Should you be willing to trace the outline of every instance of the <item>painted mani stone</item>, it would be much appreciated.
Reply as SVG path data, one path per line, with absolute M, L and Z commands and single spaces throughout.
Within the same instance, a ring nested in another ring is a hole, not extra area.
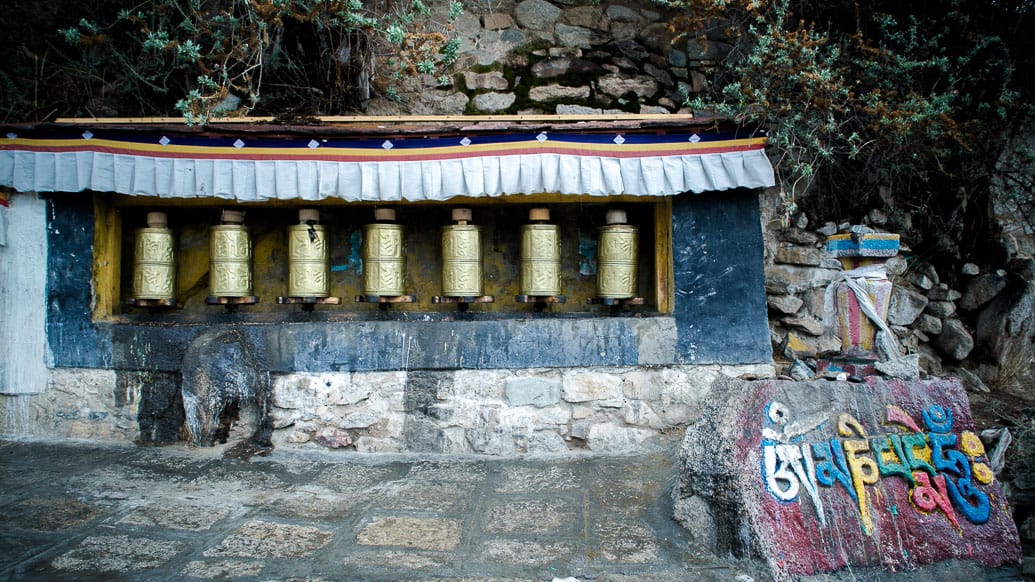
M 741 439 L 740 445 L 754 449 L 744 461 L 756 467 L 757 499 L 756 528 L 775 570 L 789 575 L 808 574 L 851 566 L 872 566 L 898 570 L 948 559 L 971 560 L 994 568 L 1020 562 L 1019 541 L 1008 504 L 991 469 L 984 446 L 975 431 L 965 393 L 957 380 L 912 381 L 872 381 L 855 390 L 842 383 L 830 383 L 832 394 L 800 393 L 793 390 L 761 390 L 748 399 L 758 412 L 750 441 Z M 829 405 L 825 409 L 815 404 L 816 400 Z
M 820 489 L 841 486 L 857 505 L 864 532 L 872 531 L 873 525 L 868 488 L 886 478 L 899 478 L 909 489 L 909 498 L 914 510 L 926 513 L 940 511 L 953 526 L 959 527 L 957 511 L 973 524 L 987 523 L 991 513 L 990 496 L 978 486 L 991 484 L 994 478 L 985 458 L 985 451 L 978 436 L 970 431 L 952 435 L 952 412 L 934 404 L 922 412 L 926 430 L 922 429 L 910 415 L 896 405 L 887 405 L 887 424 L 900 426 L 911 432 L 869 436 L 858 420 L 848 413 L 839 414 L 837 421 L 837 435 L 827 441 L 796 444 L 765 439 L 762 443 L 765 485 L 770 494 L 782 501 L 791 502 L 803 493 L 809 497 L 822 526 L 826 524 L 820 493 Z M 782 407 L 777 401 L 769 404 L 770 410 Z M 960 440 L 962 451 L 955 448 Z

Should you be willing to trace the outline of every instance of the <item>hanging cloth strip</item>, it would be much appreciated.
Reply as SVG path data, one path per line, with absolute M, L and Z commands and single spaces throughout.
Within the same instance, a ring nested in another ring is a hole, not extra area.
M 900 349 L 895 335 L 881 315 L 877 313 L 876 307 L 871 299 L 873 292 L 872 283 L 887 280 L 885 265 L 871 265 L 840 272 L 828 286 L 824 296 L 824 321 L 829 323 L 835 321 L 836 315 L 834 304 L 834 295 L 836 291 L 837 284 L 843 282 L 853 292 L 861 310 L 878 330 L 876 336 L 875 345 L 878 356 L 882 361 L 892 360 L 901 357 Z
M 500 135 L 442 136 L 338 137 L 315 134 L 276 139 L 247 133 L 213 136 L 108 129 L 63 127 L 47 131 L 23 129 L 0 135 L 0 185 L 23 191 L 96 191 L 167 198 L 219 198 L 240 201 L 341 199 L 347 201 L 440 201 L 459 196 L 478 197 L 544 193 L 599 196 L 672 196 L 684 193 L 774 186 L 774 171 L 764 150 L 766 138 L 748 133 L 675 132 L 639 134 L 517 131 Z

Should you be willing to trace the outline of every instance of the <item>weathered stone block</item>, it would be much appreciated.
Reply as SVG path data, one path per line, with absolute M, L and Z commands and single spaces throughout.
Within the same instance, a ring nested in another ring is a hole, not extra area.
M 561 21 L 572 26 L 577 26 L 599 30 L 606 30 L 606 26 L 608 21 L 603 18 L 603 10 L 598 6 L 595 5 L 591 6 L 580 6 L 564 9 L 560 18 Z
M 509 87 L 509 83 L 500 71 L 492 71 L 485 73 L 478 73 L 467 71 L 464 75 L 465 84 L 469 90 L 480 90 L 484 89 L 499 90 L 505 90 Z
M 774 257 L 776 263 L 807 266 L 818 266 L 821 262 L 821 254 L 820 250 L 813 247 L 808 247 L 793 245 L 781 245 L 777 250 Z
M 555 109 L 556 114 L 561 115 L 585 115 L 600 114 L 604 111 L 598 108 L 593 108 L 580 105 L 562 104 L 558 104 Z
M 815 357 L 817 353 L 816 347 L 806 339 L 801 337 L 793 332 L 789 332 L 781 345 L 781 352 L 787 359 L 794 360 L 809 357 Z
M 527 453 L 565 453 L 569 451 L 568 447 L 562 436 L 558 433 L 554 431 L 538 431 L 529 435 L 527 441 Z
M 929 291 L 927 295 L 930 300 L 935 301 L 957 301 L 963 296 L 959 291 L 949 288 L 947 284 L 941 283 Z
M 922 314 L 916 322 L 916 329 L 921 332 L 931 335 L 937 335 L 941 333 L 943 327 L 942 320 L 935 316 L 927 314 Z
M 551 30 L 561 13 L 560 9 L 545 0 L 523 0 L 514 8 L 514 16 L 517 22 L 524 28 L 536 31 L 544 31 Z
M 567 406 L 560 406 L 544 408 L 538 408 L 529 406 L 507 408 L 500 411 L 499 426 L 505 428 L 536 430 L 553 428 L 567 425 L 572 416 Z
M 474 452 L 483 454 L 505 456 L 510 456 L 516 454 L 516 449 L 513 435 L 509 429 L 497 428 L 482 428 L 467 430 L 467 438 Z
M 313 438 L 316 443 L 329 448 L 341 448 L 350 446 L 352 443 L 351 435 L 346 431 L 332 427 L 325 427 L 317 432 Z
M 967 357 L 974 348 L 974 339 L 963 322 L 956 319 L 948 319 L 942 322 L 942 331 L 935 340 L 935 347 L 946 356 L 958 361 Z
M 919 354 L 912 354 L 885 361 L 879 361 L 875 363 L 876 370 L 882 374 L 889 377 L 906 380 L 914 380 L 920 378 Z
M 589 429 L 586 440 L 590 450 L 600 453 L 617 454 L 642 450 L 645 441 L 655 433 L 644 429 L 625 427 L 610 423 L 593 424 Z
M 571 371 L 564 374 L 562 378 L 562 395 L 564 400 L 568 402 L 583 402 L 619 398 L 622 394 L 622 382 L 620 376 L 596 372 Z
M 887 322 L 892 325 L 899 325 L 908 326 L 913 324 L 927 306 L 929 302 L 926 296 L 907 287 L 896 285 L 893 289 L 889 304 Z
M 598 90 L 608 95 L 616 97 L 620 97 L 630 92 L 635 93 L 638 97 L 643 98 L 651 97 L 657 93 L 658 89 L 658 82 L 654 79 L 648 76 L 642 75 L 634 77 L 627 77 L 620 75 L 606 75 L 597 80 Z
M 368 386 L 354 386 L 348 373 L 321 373 L 317 374 L 301 373 L 285 374 L 273 377 L 273 405 L 280 408 L 310 410 L 320 405 L 345 405 L 354 404 L 368 398 L 370 394 Z
M 586 86 L 570 87 L 557 84 L 538 86 L 534 87 L 529 90 L 529 100 L 540 102 L 551 101 L 563 99 L 587 99 L 590 95 L 590 88 Z
M 667 54 L 669 63 L 672 67 L 681 68 L 687 67 L 688 61 L 686 52 L 673 48 L 668 50 Z
M 793 295 L 767 295 L 767 306 L 772 309 L 784 314 L 791 315 L 796 314 L 805 301 Z
M 540 407 L 550 406 L 559 402 L 561 398 L 561 382 L 553 379 L 540 377 L 512 377 L 506 379 L 504 388 L 506 400 L 511 406 L 523 406 L 530 405 Z
M 607 7 L 606 14 L 612 22 L 639 22 L 643 19 L 640 13 L 633 9 L 619 4 L 612 4 Z
M 366 428 L 380 421 L 381 417 L 369 411 L 361 411 L 345 416 L 340 423 L 340 427 L 345 429 Z
M 648 115 L 667 114 L 671 112 L 668 109 L 660 105 L 656 106 L 645 105 L 641 105 L 639 109 L 639 114 L 644 115 Z
M 956 307 L 954 303 L 950 301 L 930 301 L 926 307 L 924 312 L 939 318 L 945 319 L 954 315 L 956 311 Z
M 825 333 L 825 329 L 822 323 L 809 317 L 801 317 L 799 318 L 782 318 L 781 322 L 790 327 L 804 332 L 812 336 L 820 336 Z
M 515 103 L 517 97 L 512 93 L 506 93 L 490 92 L 476 95 L 474 98 L 473 103 L 475 109 L 482 112 L 496 112 L 505 110 Z
M 626 401 L 623 411 L 623 419 L 627 425 L 642 426 L 653 428 L 659 428 L 663 426 L 663 422 L 647 403 L 639 400 Z
M 572 420 L 579 420 L 587 418 L 594 414 L 594 409 L 592 406 L 586 405 L 573 404 L 571 408 L 571 416 Z
M 487 29 L 492 30 L 499 30 L 513 27 L 515 23 L 510 14 L 499 12 L 494 12 L 482 15 L 482 26 Z
M 604 35 L 597 31 L 592 29 L 579 26 L 573 26 L 561 23 L 555 25 L 555 34 L 559 43 L 567 47 L 590 48 L 595 45 L 603 44 L 608 39 Z
M 374 518 L 360 530 L 356 540 L 360 545 L 379 546 L 394 546 L 411 547 L 436 551 L 451 551 L 460 543 L 461 525 L 457 520 L 437 518 L 392 516 L 380 516 Z
M 908 269 L 908 264 L 905 258 L 900 255 L 889 258 L 885 263 L 885 269 L 888 276 L 890 277 L 902 275 Z
M 836 277 L 837 271 L 830 269 L 819 269 L 790 265 L 772 265 L 765 268 L 765 283 L 767 293 L 778 294 L 797 294 L 814 288 L 827 286 Z
M 667 71 L 649 63 L 644 65 L 644 72 L 645 72 L 656 80 L 657 80 L 659 84 L 666 86 L 672 86 L 674 82 L 671 76 Z
M 990 301 L 1006 287 L 1006 278 L 994 273 L 987 273 L 975 277 L 968 285 L 959 302 L 959 308 L 966 310 L 974 310 L 982 306 Z

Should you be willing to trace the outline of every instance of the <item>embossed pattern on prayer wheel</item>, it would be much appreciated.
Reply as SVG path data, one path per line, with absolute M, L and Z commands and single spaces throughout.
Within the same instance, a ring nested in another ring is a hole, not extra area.
M 455 297 L 471 297 L 483 295 L 482 268 L 481 228 L 466 223 L 472 216 L 470 209 L 458 208 L 453 210 L 452 217 L 457 224 L 443 226 L 441 239 L 443 260 L 442 275 L 442 291 L 444 296 Z
M 622 224 L 611 224 L 600 228 L 598 247 L 597 295 L 602 298 L 623 299 L 635 297 L 637 289 L 638 251 L 638 227 Z
M 553 296 L 561 294 L 560 250 L 560 233 L 558 225 L 546 224 L 530 224 L 521 226 L 520 265 L 520 294 L 534 296 Z
M 219 297 L 243 297 L 252 295 L 252 282 L 251 261 L 252 251 L 249 233 L 243 223 L 243 212 L 225 211 L 223 215 L 223 223 L 210 228 L 210 294 Z
M 317 211 L 304 209 L 299 212 L 300 224 L 288 226 L 288 297 L 329 297 L 328 256 L 327 235 L 325 226 L 314 223 L 320 218 Z
M 404 264 L 404 228 L 399 224 L 375 223 L 363 226 L 363 240 L 361 248 L 363 263 L 363 276 L 364 294 L 370 296 L 402 296 L 405 290 Z
M 134 299 L 175 299 L 175 286 L 176 272 L 173 231 L 166 227 L 166 214 L 157 212 L 147 214 L 148 227 L 137 230 L 135 239 L 132 293 Z

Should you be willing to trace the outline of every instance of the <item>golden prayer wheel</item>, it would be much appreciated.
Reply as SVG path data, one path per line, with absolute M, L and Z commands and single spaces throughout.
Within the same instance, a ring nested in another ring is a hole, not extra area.
M 597 297 L 612 299 L 625 299 L 635 297 L 637 290 L 638 252 L 638 228 L 625 224 L 627 219 L 625 212 L 620 210 L 609 210 L 606 215 L 606 226 L 600 227 L 597 256 L 598 263 L 597 282 Z
M 211 227 L 210 234 L 210 292 L 213 297 L 244 297 L 252 295 L 251 244 L 247 228 L 243 225 L 244 211 L 224 210 L 221 216 L 221 224 Z
M 368 296 L 400 296 L 404 294 L 404 230 L 402 226 L 394 223 L 395 217 L 394 209 L 380 208 L 375 210 L 375 223 L 364 225 L 361 251 L 363 263 L 363 275 L 364 294 Z
M 173 231 L 167 227 L 167 215 L 162 212 L 148 212 L 147 217 L 147 227 L 138 229 L 135 238 L 132 294 L 134 299 L 167 300 L 175 298 L 175 286 L 176 272 Z
M 292 297 L 329 297 L 328 254 L 326 228 L 318 224 L 320 211 L 313 209 L 300 209 L 299 214 L 299 224 L 288 227 L 288 283 L 287 296 Z
M 520 294 L 532 296 L 556 296 L 561 294 L 560 252 L 560 235 L 559 226 L 545 223 L 549 220 L 549 208 L 532 208 L 528 216 L 533 223 L 521 226 L 520 265 Z
M 457 208 L 452 210 L 452 219 L 455 224 L 442 227 L 441 241 L 443 262 L 442 271 L 442 292 L 445 297 L 473 297 L 483 295 L 481 247 L 481 228 L 467 223 L 472 219 L 472 211 L 467 208 Z

